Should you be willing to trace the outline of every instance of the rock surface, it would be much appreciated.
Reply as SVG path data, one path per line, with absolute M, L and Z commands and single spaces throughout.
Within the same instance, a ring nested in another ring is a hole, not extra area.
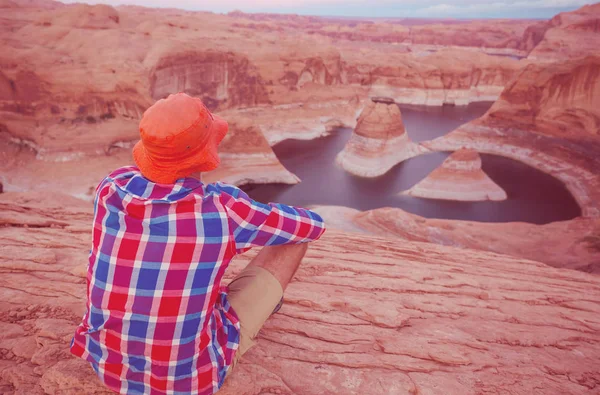
M 481 158 L 476 150 L 462 149 L 455 152 L 436 169 L 424 179 L 408 190 L 402 193 L 407 195 L 424 198 L 463 201 L 484 201 L 488 200 L 497 201 L 507 200 L 506 192 L 484 173 L 481 167 Z
M 586 5 L 572 12 L 560 13 L 547 22 L 536 24 L 537 28 L 530 27 L 530 31 L 524 38 L 534 44 L 529 53 L 528 59 L 538 62 L 557 61 L 594 54 L 598 54 L 598 43 L 600 39 L 600 3 Z
M 410 140 L 403 124 L 400 110 L 393 99 L 374 97 L 366 106 L 358 119 L 356 127 L 344 149 L 337 156 L 336 163 L 351 174 L 364 177 L 375 177 L 383 174 L 397 164 L 409 158 L 416 156 L 424 151 L 421 147 Z
M 465 147 L 484 153 L 500 155 L 518 160 L 552 175 L 565 183 L 581 207 L 585 217 L 600 217 L 600 145 L 600 108 L 595 100 L 600 94 L 600 57 L 594 56 L 581 58 L 559 62 L 530 65 L 522 71 L 485 116 L 462 126 L 445 136 L 422 144 L 431 150 L 446 151 L 455 150 Z
M 300 182 L 299 178 L 285 168 L 279 161 L 270 146 L 268 142 L 259 129 L 251 124 L 238 123 L 230 125 L 230 131 L 219 147 L 221 164 L 217 169 L 204 175 L 202 179 L 206 182 L 221 181 L 236 185 L 241 185 L 249 183 L 270 183 L 293 184 Z
M 554 267 L 572 269 L 600 275 L 600 218 L 581 218 L 542 225 L 523 223 L 489 223 L 454 220 L 430 219 L 415 215 L 398 208 L 382 208 L 363 212 L 345 207 L 329 206 L 319 206 L 315 210 L 323 216 L 330 227 L 352 232 L 369 234 L 410 241 L 426 242 L 449 246 L 506 254 L 519 258 L 529 259 L 544 263 Z
M 97 184 L 109 173 L 119 167 L 134 164 L 131 149 L 138 140 L 139 134 L 130 140 L 114 142 L 107 150 L 106 154 L 93 157 L 84 156 L 77 160 L 57 160 L 39 159 L 39 152 L 22 141 L 4 140 L 0 131 L 0 178 L 4 183 L 6 191 L 32 191 L 57 190 L 83 199 L 90 200 Z M 244 121 L 230 123 L 229 133 L 218 149 L 222 164 L 215 171 L 205 174 L 203 179 L 207 182 L 222 181 L 239 185 L 243 184 L 251 180 L 255 183 L 275 183 L 294 184 L 299 182 L 298 178 L 283 167 L 271 149 L 267 141 L 258 128 Z
M 368 42 L 371 46 L 383 43 L 390 43 L 409 46 L 413 48 L 426 45 L 430 47 L 453 46 L 468 48 L 481 48 L 494 53 L 500 53 L 504 50 L 510 53 L 517 53 L 525 31 L 535 20 L 496 20 L 491 24 L 485 21 L 424 18 L 391 18 L 387 19 L 377 18 L 370 20 L 366 18 L 353 19 L 349 18 L 322 18 L 311 16 L 251 13 L 232 12 L 227 15 L 237 19 L 236 27 L 242 27 L 250 30 L 280 32 L 282 23 L 286 24 L 288 28 L 301 32 L 328 37 L 337 42 L 351 41 Z
M 369 81 L 370 89 L 369 93 L 373 96 L 388 96 L 394 98 L 397 103 L 419 105 L 441 106 L 445 104 L 454 105 L 466 105 L 472 102 L 483 101 L 495 101 L 505 87 L 525 61 L 520 61 L 504 56 L 493 56 L 477 51 L 460 48 L 444 48 L 417 56 L 397 55 L 390 59 L 388 64 L 382 65 L 377 61 L 379 57 L 375 51 L 362 50 L 345 53 L 345 57 L 354 63 L 347 73 L 349 81 Z
M 600 372 L 600 278 L 579 272 L 552 268 L 536 262 L 501 255 L 414 242 L 328 231 L 322 240 L 314 244 L 286 294 L 286 302 L 279 314 L 270 319 L 258 339 L 258 345 L 247 354 L 220 393 L 224 395 L 273 393 L 286 394 L 440 393 L 449 394 L 513 392 L 518 393 L 556 393 L 585 394 L 598 392 Z M 107 394 L 88 365 L 68 354 L 68 343 L 84 308 L 85 276 L 92 207 L 63 195 L 44 196 L 8 193 L 0 195 L 0 389 L 1 393 Z M 239 271 L 255 253 L 251 252 L 234 259 L 229 277 Z
M 522 70 L 514 81 L 506 87 L 499 99 L 490 110 L 488 116 L 490 123 L 531 128 L 539 134 L 571 138 L 600 137 L 600 108 L 597 101 L 600 96 L 600 52 L 596 54 L 554 63 L 531 64 Z

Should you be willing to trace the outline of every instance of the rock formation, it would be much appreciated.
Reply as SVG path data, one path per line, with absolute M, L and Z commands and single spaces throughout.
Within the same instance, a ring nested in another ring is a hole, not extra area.
M 243 27 L 249 30 L 257 30 L 273 32 L 280 32 L 282 24 L 296 32 L 327 37 L 337 42 L 368 42 L 371 46 L 384 43 L 409 45 L 414 48 L 425 45 L 439 47 L 455 46 L 472 48 L 496 49 L 518 51 L 524 32 L 535 20 L 496 20 L 491 24 L 485 21 L 424 18 L 396 18 L 367 20 L 363 18 L 320 18 L 312 16 L 269 14 L 235 12 L 227 15 L 237 19 L 236 27 Z
M 71 7 L 61 7 L 56 11 L 45 13 L 36 21 L 37 24 L 48 27 L 55 26 L 62 26 L 71 28 L 94 29 L 109 29 L 116 28 L 119 23 L 119 15 L 116 9 L 110 6 L 103 4 L 92 5 L 84 4 L 76 4 Z
M 78 196 L 88 196 L 89 189 L 109 170 L 130 162 L 128 148 L 137 137 L 137 124 L 144 110 L 156 99 L 180 90 L 202 97 L 210 107 L 219 111 L 230 121 L 254 125 L 262 131 L 270 144 L 289 138 L 315 138 L 341 126 L 354 128 L 365 97 L 384 95 L 405 103 L 437 105 L 444 103 L 465 104 L 475 100 L 494 100 L 521 64 L 518 60 L 483 53 L 519 54 L 513 38 L 522 36 L 530 21 L 501 21 L 492 27 L 480 22 L 447 23 L 442 21 L 409 27 L 405 21 L 355 21 L 311 17 L 238 14 L 225 15 L 177 10 L 159 10 L 151 8 L 68 5 L 48 0 L 17 2 L 7 0 L 2 3 L 0 37 L 6 47 L 5 56 L 0 55 L 0 140 L 18 145 L 18 153 L 0 166 L 7 174 L 5 189 L 22 190 L 52 187 L 47 174 L 59 175 L 55 187 Z M 267 169 L 273 163 L 270 157 L 265 163 L 254 163 Z M 73 174 L 73 168 L 81 169 L 81 174 Z M 250 181 L 247 174 L 237 178 Z
M 219 148 L 221 164 L 216 170 L 206 174 L 203 180 L 209 182 L 221 181 L 236 185 L 241 185 L 249 183 L 272 183 L 295 184 L 301 181 L 280 163 L 267 141 L 259 129 L 251 124 L 235 123 L 230 125 L 230 131 L 221 144 Z
M 600 108 L 595 100 L 600 94 L 600 59 L 596 55 L 562 62 L 536 64 L 527 66 L 511 84 L 485 116 L 462 126 L 446 136 L 421 144 L 432 150 L 444 151 L 455 150 L 465 147 L 481 152 L 504 156 L 518 160 L 552 175 L 565 183 L 582 208 L 585 217 L 596 217 L 600 216 L 600 145 Z
M 476 100 L 495 99 L 520 62 L 476 53 L 492 47 L 502 50 L 513 48 L 512 37 L 526 28 L 526 22 L 504 21 L 491 28 L 479 22 L 466 22 L 456 26 L 443 24 L 410 28 L 416 45 L 429 45 L 428 50 L 437 51 L 441 42 L 458 41 L 454 45 L 472 45 L 471 51 L 449 50 L 423 57 L 382 38 L 377 45 L 356 46 L 363 39 L 332 41 L 320 32 L 350 28 L 347 21 L 309 17 L 287 16 L 216 15 L 208 13 L 129 7 L 114 8 L 103 5 L 66 5 L 57 2 L 40 0 L 24 2 L 5 2 L 0 36 L 12 56 L 0 58 L 0 110 L 3 122 L 14 138 L 34 146 L 39 157 L 73 161 L 83 156 L 105 155 L 113 143 L 135 138 L 134 123 L 154 100 L 172 92 L 182 90 L 202 97 L 212 109 L 229 110 L 233 120 L 242 119 L 251 111 L 271 143 L 296 134 L 306 138 L 325 133 L 332 124 L 355 127 L 354 115 L 360 104 L 358 98 L 388 93 L 399 101 L 437 105 L 441 103 L 461 104 Z M 408 29 L 397 23 L 369 23 L 352 29 L 386 37 Z M 480 30 L 482 36 L 469 44 L 456 36 L 466 29 L 472 37 Z M 295 107 L 288 118 L 279 110 L 283 107 Z M 272 38 L 273 30 L 278 32 L 277 41 Z M 299 34 L 304 45 L 297 45 Z M 121 45 L 126 35 L 127 46 Z M 420 37 L 435 37 L 434 41 Z
M 329 227 L 357 233 L 376 235 L 393 239 L 432 243 L 448 246 L 505 254 L 520 258 L 535 260 L 554 267 L 572 269 L 589 273 L 600 274 L 600 218 L 581 218 L 542 225 L 523 223 L 489 223 L 453 220 L 429 219 L 409 213 L 399 208 L 382 208 L 363 212 L 345 207 L 329 206 L 320 206 L 315 209 L 325 220 Z
M 600 39 L 600 3 L 585 6 L 572 12 L 560 13 L 545 24 L 538 24 L 536 28 L 531 28 L 529 36 L 524 37 L 533 43 L 538 42 L 529 52 L 528 59 L 538 61 L 561 61 L 566 59 L 584 56 L 591 54 L 598 54 L 598 43 Z
M 27 141 L 15 139 L 0 129 L 0 172 L 7 188 L 12 191 L 34 190 L 41 191 L 50 189 L 59 190 L 70 195 L 90 200 L 97 184 L 111 171 L 119 167 L 133 164 L 131 149 L 138 140 L 137 122 L 130 121 L 127 125 L 128 140 L 113 141 L 108 147 L 97 147 L 99 152 L 95 155 L 91 152 L 81 154 L 73 153 L 71 157 L 67 153 L 51 156 L 46 151 L 42 156 L 37 146 Z M 284 168 L 275 155 L 259 129 L 251 124 L 243 122 L 232 122 L 227 136 L 219 148 L 221 164 L 217 170 L 206 174 L 204 180 L 209 183 L 220 180 L 238 185 L 248 183 L 275 183 L 294 184 L 299 182 L 298 178 Z M 120 132 L 115 123 L 106 123 L 115 126 L 114 132 Z M 90 141 L 94 140 L 94 135 L 86 135 Z M 90 125 L 91 130 L 99 130 Z
M 600 325 L 595 318 L 600 312 L 600 278 L 588 274 L 552 268 L 532 261 L 500 255 L 415 242 L 402 242 L 400 247 L 397 240 L 330 231 L 312 247 L 286 293 L 286 302 L 280 312 L 270 319 L 258 338 L 258 345 L 247 354 L 223 387 L 222 395 L 274 393 L 343 394 L 386 393 L 437 393 L 442 389 L 445 394 L 507 391 L 515 393 L 532 393 L 541 388 L 550 393 L 590 394 L 597 391 L 600 360 Z M 41 201 L 37 195 L 4 193 L 0 197 L 0 393 L 108 394 L 88 364 L 69 355 L 68 344 L 84 309 L 86 264 L 90 240 L 91 207 L 67 196 L 49 195 Z M 228 279 L 238 272 L 256 253 L 252 251 L 233 260 Z
M 516 79 L 506 87 L 500 98 L 489 111 L 489 121 L 495 124 L 512 125 L 535 130 L 545 135 L 552 135 L 557 137 L 600 136 L 600 110 L 597 99 L 600 95 L 600 56 L 589 56 L 548 64 L 532 64 L 521 71 Z
M 402 193 L 413 196 L 425 198 L 464 201 L 483 201 L 488 200 L 499 201 L 507 199 L 507 193 L 485 174 L 481 167 L 481 158 L 475 150 L 462 149 L 453 153 L 442 165 L 413 187 Z
M 388 64 L 382 65 L 376 50 L 351 50 L 343 53 L 348 63 L 346 74 L 349 83 L 365 85 L 370 87 L 370 95 L 375 96 L 386 96 L 394 98 L 397 103 L 438 106 L 445 104 L 464 105 L 478 101 L 493 101 L 497 99 L 505 85 L 513 78 L 516 72 L 522 65 L 520 61 L 508 57 L 488 55 L 480 51 L 454 48 L 450 49 L 446 48 L 435 51 L 424 56 L 418 56 L 411 54 L 399 54 L 391 55 Z
M 265 85 L 255 67 L 243 56 L 211 50 L 204 52 L 177 53 L 171 56 L 162 57 L 150 74 L 151 94 L 154 99 L 163 98 L 174 92 L 184 92 L 201 98 L 206 105 L 212 110 L 236 107 L 250 107 L 269 102 Z
M 495 99 L 512 78 L 519 74 L 488 115 L 426 145 L 431 149 L 452 152 L 465 147 L 518 159 L 562 179 L 580 202 L 585 218 L 541 226 L 522 224 L 476 224 L 467 222 L 427 220 L 388 208 L 360 214 L 346 208 L 336 219 L 341 227 L 347 220 L 359 235 L 330 230 L 311 250 L 286 294 L 286 304 L 261 332 L 257 347 L 250 351 L 227 382 L 222 394 L 300 393 L 313 394 L 416 393 L 529 393 L 540 392 L 586 394 L 599 391 L 600 341 L 600 279 L 590 274 L 546 266 L 561 266 L 597 273 L 600 247 L 600 179 L 597 97 L 598 62 L 596 57 L 548 65 L 528 64 L 588 54 L 597 50 L 597 5 L 562 15 L 544 24 L 532 21 L 441 21 L 410 26 L 404 21 L 354 21 L 308 17 L 234 13 L 226 15 L 170 9 L 69 5 L 47 0 L 1 1 L 0 40 L 4 46 L 0 59 L 0 172 L 5 192 L 0 197 L 0 393 L 106 394 L 88 364 L 69 355 L 67 346 L 83 311 L 92 206 L 71 196 L 88 197 L 102 177 L 116 167 L 131 163 L 131 146 L 137 138 L 137 123 L 143 111 L 157 98 L 179 89 L 200 96 L 232 123 L 230 137 L 222 143 L 222 167 L 206 177 L 236 183 L 263 181 L 298 182 L 297 178 L 284 169 L 267 146 L 285 138 L 314 138 L 340 126 L 354 127 L 364 97 L 384 95 L 405 103 L 441 105 Z M 382 174 L 401 160 L 428 151 L 408 140 L 397 105 L 382 100 L 367 103 L 354 134 L 338 160 L 349 171 L 363 176 Z M 234 260 L 228 279 L 240 271 L 255 251 Z M 527 55 L 528 61 L 492 55 Z
M 385 173 L 398 163 L 422 153 L 423 149 L 409 139 L 404 127 L 400 110 L 392 98 L 373 97 L 367 105 L 358 119 L 356 127 L 343 151 L 339 153 L 336 160 L 337 164 L 352 174 L 364 177 L 375 177 Z

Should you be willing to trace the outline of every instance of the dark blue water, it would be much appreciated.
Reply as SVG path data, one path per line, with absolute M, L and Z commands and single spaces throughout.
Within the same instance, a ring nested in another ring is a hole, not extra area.
M 298 206 L 323 205 L 339 205 L 364 210 L 386 207 L 399 207 L 409 212 L 429 218 L 456 219 L 489 222 L 508 222 L 519 221 L 540 224 L 575 218 L 581 214 L 579 206 L 563 184 L 553 177 L 517 161 L 502 157 L 482 154 L 483 170 L 508 193 L 508 200 L 501 202 L 458 202 L 417 198 L 398 194 L 419 182 L 442 163 L 450 153 L 433 153 L 410 159 L 396 166 L 385 175 L 375 178 L 362 178 L 351 175 L 335 165 L 335 156 L 343 149 L 351 134 L 351 129 L 340 129 L 328 136 L 310 141 L 286 140 L 273 147 L 276 154 L 285 167 L 300 177 L 302 183 L 295 185 L 272 184 L 262 185 L 248 185 L 243 187 L 254 199 L 265 202 L 275 201 Z M 446 134 L 462 124 L 480 116 L 489 109 L 490 103 L 480 103 L 462 107 L 401 107 L 404 121 L 408 134 L 413 141 L 423 141 Z

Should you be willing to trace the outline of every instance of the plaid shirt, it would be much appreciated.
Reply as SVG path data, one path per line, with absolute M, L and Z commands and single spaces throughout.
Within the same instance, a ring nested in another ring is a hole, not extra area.
M 213 394 L 221 387 L 239 344 L 240 323 L 227 298 L 227 288 L 220 285 L 224 273 L 234 255 L 253 247 L 307 242 L 319 238 L 324 231 L 322 218 L 309 210 L 277 204 L 266 205 L 253 201 L 238 188 L 221 183 L 205 184 L 193 178 L 180 179 L 174 185 L 156 184 L 144 178 L 136 167 L 125 167 L 115 171 L 102 181 L 96 192 L 92 244 L 87 275 L 87 310 L 71 344 L 71 352 L 89 362 L 105 385 L 116 392 L 132 394 Z

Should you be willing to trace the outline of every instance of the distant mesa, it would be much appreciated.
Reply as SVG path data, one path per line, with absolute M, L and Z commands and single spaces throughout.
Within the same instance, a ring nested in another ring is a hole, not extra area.
M 402 194 L 423 198 L 462 201 L 500 201 L 508 199 L 506 192 L 484 173 L 482 169 L 481 157 L 476 150 L 462 148 L 451 155 L 435 170 L 424 179 Z
M 427 150 L 409 139 L 404 126 L 400 109 L 391 98 L 381 97 L 373 97 L 359 116 L 356 127 L 350 139 L 342 151 L 337 156 L 337 164 L 350 173 L 361 177 L 376 177 L 384 174 L 397 164 L 407 159 L 419 155 Z
M 120 20 L 118 11 L 114 7 L 103 4 L 94 5 L 82 4 L 76 4 L 59 8 L 61 9 L 45 13 L 38 19 L 37 24 L 44 26 L 50 26 L 54 25 L 85 29 L 110 29 L 114 28 L 118 25 Z

